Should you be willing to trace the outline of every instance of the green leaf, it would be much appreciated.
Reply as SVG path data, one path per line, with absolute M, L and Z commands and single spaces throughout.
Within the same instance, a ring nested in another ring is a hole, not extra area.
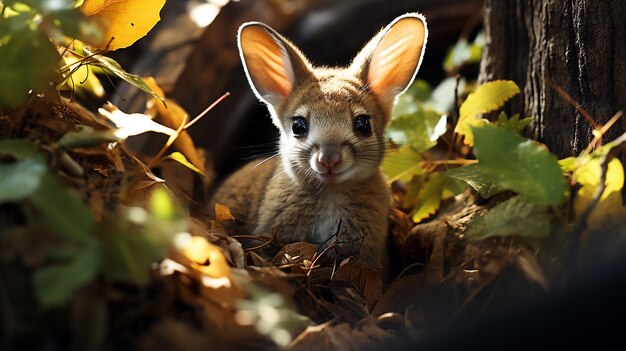
M 0 164 L 0 204 L 6 202 L 21 200 L 29 196 L 39 188 L 43 176 L 46 172 L 46 167 L 42 158 L 20 160 L 12 164 Z
M 67 262 L 54 264 L 45 266 L 36 271 L 33 277 L 34 281 L 35 295 L 43 307 L 54 307 L 61 306 L 68 302 L 79 289 L 94 278 L 98 271 L 100 266 L 100 250 L 97 241 L 90 241 L 83 247 Z
M 526 126 L 532 122 L 532 117 L 528 117 L 521 120 L 519 118 L 520 114 L 516 114 L 509 118 L 508 119 L 505 112 L 501 112 L 497 120 L 494 124 L 498 126 L 518 133 L 522 131 Z
M 401 115 L 392 120 L 388 130 L 388 135 L 395 143 L 402 144 L 409 144 L 418 152 L 423 152 L 431 148 L 436 145 L 438 138 L 446 132 L 447 122 L 445 115 L 443 116 L 433 111 L 428 111 L 420 110 L 410 115 Z
M 415 175 L 421 174 L 424 172 L 423 167 L 423 163 L 421 155 L 409 146 L 405 145 L 397 149 L 393 149 L 387 152 L 382 165 L 383 171 L 388 178 L 388 182 L 392 183 L 397 180 L 408 181 Z
M 531 201 L 539 205 L 558 205 L 563 201 L 566 190 L 566 182 L 556 157 L 547 150 L 542 144 L 526 139 L 511 131 L 491 125 L 487 125 L 480 128 L 471 128 L 476 140 L 474 150 L 479 162 L 480 171 L 492 182 L 502 188 L 509 189 L 524 195 Z
M 513 81 L 500 80 L 485 83 L 478 87 L 474 93 L 470 94 L 460 107 L 460 118 L 454 131 L 465 136 L 464 142 L 471 146 L 474 144 L 474 138 L 470 128 L 486 124 L 486 120 L 477 118 L 478 115 L 494 111 L 503 106 L 504 103 L 514 96 L 520 93 L 519 87 Z
M 484 45 L 484 33 L 480 32 L 476 37 L 473 43 L 470 44 L 466 39 L 460 39 L 448 52 L 444 60 L 444 70 L 449 73 L 453 73 L 463 66 L 463 65 L 480 62 Z
M 18 160 L 23 160 L 27 158 L 31 158 L 39 155 L 37 147 L 34 143 L 26 139 L 4 139 L 0 141 L 0 154 L 5 155 L 11 156 Z
M 36 220 L 40 221 L 56 234 L 64 238 L 77 241 L 83 243 L 88 243 L 91 239 L 91 232 L 93 228 L 93 219 L 89 208 L 76 196 L 61 185 L 55 177 L 49 174 L 45 174 L 42 179 L 41 186 L 31 195 L 30 200 L 37 209 L 41 216 Z
M 58 147 L 67 149 L 98 146 L 103 143 L 118 142 L 124 140 L 116 135 L 116 130 L 112 129 L 102 130 L 96 130 L 88 126 L 76 126 L 79 130 L 76 132 L 69 132 L 62 136 L 60 140 L 56 143 Z
M 490 177 L 482 172 L 481 166 L 478 163 L 448 170 L 444 173 L 446 176 L 461 180 L 465 182 L 477 191 L 480 195 L 482 197 L 486 199 L 504 190 L 494 183 Z
M 419 223 L 420 221 L 433 215 L 439 208 L 441 202 L 444 197 L 444 191 L 448 185 L 449 179 L 441 173 L 430 173 L 427 177 L 418 193 L 416 200 L 416 205 L 411 214 L 412 218 L 415 223 Z
M 188 161 L 187 159 L 182 153 L 178 152 L 175 152 L 167 156 L 167 158 L 174 160 L 178 162 L 184 166 L 201 175 L 206 176 L 202 171 Z
M 164 98 L 158 95 L 138 76 L 127 72 L 114 60 L 108 57 L 99 54 L 95 54 L 86 48 L 83 49 L 88 55 L 92 55 L 91 60 L 103 68 L 109 71 L 113 74 L 158 99 L 165 103 Z
M 2 77 L 2 84 L 0 84 L 0 108 L 5 106 L 16 107 L 26 101 L 27 94 L 30 90 L 41 91 L 50 88 L 50 82 L 58 80 L 60 76 L 55 71 L 60 59 L 59 55 L 50 41 L 44 34 L 27 27 L 12 33 L 6 42 L 0 40 L 0 56 L 2 60 L 0 67 L 0 77 Z
M 493 237 L 512 236 L 513 235 L 530 238 L 539 238 L 547 236 L 550 232 L 550 218 L 546 211 L 546 207 L 535 205 L 523 196 L 516 196 L 493 207 L 484 217 L 478 216 L 473 219 L 465 236 L 472 239 L 477 239 L 489 237 Z

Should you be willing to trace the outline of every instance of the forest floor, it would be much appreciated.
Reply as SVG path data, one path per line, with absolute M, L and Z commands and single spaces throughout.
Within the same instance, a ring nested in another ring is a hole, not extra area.
M 0 120 L 3 137 L 28 138 L 44 158 L 49 171 L 71 190 L 69 195 L 54 199 L 52 214 L 32 203 L 3 205 L 0 221 L 6 229 L 0 248 L 2 263 L 1 284 L 12 288 L 3 292 L 2 304 L 5 344 L 24 346 L 69 344 L 86 349 L 99 344 L 111 349 L 203 349 L 218 344 L 224 349 L 288 346 L 297 349 L 320 348 L 357 349 L 410 344 L 466 315 L 486 313 L 500 291 L 528 297 L 546 290 L 551 286 L 532 246 L 509 238 L 470 241 L 463 238 L 464 229 L 476 213 L 483 213 L 506 194 L 487 202 L 469 190 L 445 202 L 436 217 L 417 226 L 400 207 L 405 189 L 393 186 L 394 208 L 390 216 L 394 266 L 390 278 L 377 271 L 348 259 L 341 261 L 327 260 L 314 244 L 296 243 L 274 248 L 275 258 L 268 262 L 255 253 L 255 249 L 246 250 L 223 230 L 219 222 L 232 219 L 227 208 L 219 208 L 216 219 L 196 199 L 210 186 L 211 176 L 170 158 L 146 160 L 128 150 L 122 143 L 105 141 L 112 127 L 102 114 L 95 115 L 70 100 L 50 102 L 33 96 L 24 108 Z M 89 243 L 97 243 L 99 265 L 87 279 L 80 278 L 85 264 L 79 257 L 83 246 L 66 231 L 86 215 L 94 222 Z M 56 266 L 63 271 L 50 274 L 57 282 L 37 280 L 38 274 Z M 87 214 L 70 201 L 76 193 L 86 206 Z M 155 205 L 164 188 L 170 196 Z M 136 208 L 149 209 L 150 215 L 137 215 Z M 52 307 L 42 308 L 36 300 L 45 301 Z M 507 289 L 497 287 L 506 280 Z M 274 246 L 267 237 L 266 248 Z

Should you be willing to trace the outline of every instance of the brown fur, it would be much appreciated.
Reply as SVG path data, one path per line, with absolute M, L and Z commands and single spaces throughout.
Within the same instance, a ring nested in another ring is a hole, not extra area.
M 279 157 L 264 161 L 252 161 L 224 182 L 213 196 L 213 203 L 227 204 L 238 221 L 226 229 L 232 234 L 271 235 L 274 228 L 281 243 L 304 241 L 328 245 L 339 234 L 337 252 L 342 256 L 355 254 L 362 261 L 376 267 L 385 266 L 388 260 L 386 246 L 390 193 L 380 167 L 385 151 L 384 131 L 389 122 L 394 98 L 410 84 L 419 65 L 426 38 L 425 20 L 417 14 L 410 14 L 399 18 L 374 38 L 346 69 L 314 68 L 294 45 L 265 25 L 257 23 L 245 24 L 240 30 L 240 47 L 247 75 L 257 96 L 268 105 L 274 122 L 281 131 Z M 341 163 L 333 173 L 338 180 L 330 181 L 321 178 L 316 161 L 324 148 L 335 150 L 341 157 Z M 305 136 L 295 136 L 291 130 L 294 115 L 307 120 L 309 130 Z M 370 115 L 371 133 L 358 132 L 355 128 L 355 121 L 358 115 Z

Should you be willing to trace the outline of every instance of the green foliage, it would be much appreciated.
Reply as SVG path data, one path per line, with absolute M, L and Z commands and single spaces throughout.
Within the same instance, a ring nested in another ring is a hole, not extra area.
M 84 49 L 83 43 L 96 43 L 100 41 L 103 34 L 97 23 L 83 15 L 76 6 L 76 0 L 21 0 L 19 1 L 2 1 L 0 5 L 4 9 L 0 18 L 0 56 L 2 60 L 0 67 L 0 76 L 3 80 L 0 86 L 0 107 L 17 107 L 25 102 L 29 91 L 40 92 L 54 92 L 54 87 L 68 81 L 79 65 L 87 64 L 100 66 L 108 73 L 115 75 L 146 92 L 162 100 L 138 76 L 126 72 L 114 60 Z M 62 61 L 59 51 L 73 51 L 77 56 L 82 51 L 82 61 L 71 65 L 64 70 L 59 69 Z
M 469 43 L 467 39 L 463 38 L 457 41 L 457 42 L 448 52 L 444 60 L 444 70 L 448 73 L 452 75 L 460 70 L 463 66 L 474 63 L 480 62 L 485 42 L 485 37 L 483 32 L 480 32 L 476 37 L 472 43 Z
M 423 174 L 423 163 L 421 154 L 413 150 L 410 146 L 405 145 L 397 149 L 391 149 L 386 155 L 382 167 L 384 172 L 388 178 L 388 182 L 391 183 L 397 180 L 408 181 L 415 175 Z
M 18 106 L 26 100 L 27 94 L 31 89 L 41 91 L 49 88 L 49 82 L 61 78 L 55 71 L 60 59 L 56 50 L 45 34 L 25 24 L 21 29 L 12 31 L 12 33 L 0 41 L 0 56 L 2 60 L 0 67 L 0 77 L 2 77 L 2 84 L 0 84 L 0 108 L 4 106 Z M 12 22 L 24 19 L 23 16 L 18 16 L 6 20 Z M 14 25 L 22 25 L 17 23 Z
M 34 281 L 35 295 L 43 307 L 54 307 L 63 305 L 73 297 L 77 290 L 93 279 L 99 270 L 101 257 L 98 242 L 94 240 L 90 240 L 86 245 L 76 251 L 66 260 L 48 265 L 41 268 L 34 273 Z
M 471 128 L 476 140 L 476 144 L 474 150 L 479 161 L 478 166 L 485 177 L 499 187 L 517 192 L 526 196 L 528 200 L 540 205 L 558 205 L 562 203 L 566 190 L 566 183 L 556 157 L 552 154 L 542 145 L 531 140 L 526 139 L 511 131 L 492 125 L 488 125 L 478 128 Z
M 89 58 L 89 62 L 96 65 L 101 68 L 106 72 L 110 73 L 120 78 L 143 91 L 165 103 L 164 98 L 155 93 L 139 76 L 126 72 L 116 61 L 108 57 L 95 53 L 84 47 L 84 52 Z
M 7 164 L 0 164 L 0 203 L 14 201 L 23 199 L 29 196 L 39 188 L 43 176 L 46 170 L 45 163 L 42 157 L 36 153 L 36 146 L 26 140 L 12 139 L 0 140 L 0 155 L 10 156 L 16 159 L 15 162 Z
M 433 102 L 430 98 L 432 94 L 432 90 L 426 81 L 417 80 L 403 95 L 399 97 L 398 102 L 393 111 L 393 116 L 392 121 L 388 129 L 388 135 L 395 143 L 402 144 L 408 144 L 417 152 L 423 152 L 436 145 L 438 138 L 446 132 L 446 117 L 444 112 L 436 111 Z
M 436 172 L 414 178 L 411 183 L 409 191 L 417 194 L 407 193 L 405 205 L 411 204 L 413 208 L 411 215 L 413 221 L 418 222 L 433 215 L 439 209 L 441 201 L 454 195 L 458 192 L 454 185 L 453 181 L 440 172 Z
M 509 118 L 507 116 L 505 112 L 501 112 L 498 117 L 494 124 L 499 127 L 513 131 L 519 133 L 523 131 L 526 126 L 532 122 L 532 117 L 528 117 L 520 120 L 519 118 L 520 114 L 516 114 Z
M 166 190 L 160 189 L 154 192 L 150 202 L 150 212 L 137 208 L 125 208 L 115 216 L 107 216 L 99 223 L 95 222 L 90 209 L 75 192 L 66 188 L 47 170 L 43 156 L 38 153 L 36 144 L 24 139 L 8 139 L 0 141 L 0 160 L 10 160 L 10 163 L 0 163 L 0 202 L 15 202 L 27 208 L 28 224 L 53 235 L 57 238 L 45 248 L 47 255 L 47 264 L 36 270 L 33 276 L 35 295 L 44 308 L 61 306 L 71 299 L 80 288 L 89 283 L 100 273 L 107 279 L 144 285 L 149 281 L 150 265 L 164 257 L 166 248 L 174 234 L 187 230 L 187 220 L 184 212 L 172 199 Z
M 480 165 L 478 164 L 472 164 L 467 166 L 451 169 L 444 173 L 446 176 L 460 180 L 465 182 L 473 188 L 484 198 L 488 198 L 504 190 L 496 184 L 493 181 L 488 175 L 484 174 Z
M 523 196 L 518 195 L 498 204 L 494 207 L 484 216 L 478 216 L 473 219 L 465 236 L 474 239 L 490 237 L 505 236 L 515 235 L 528 238 L 539 238 L 547 236 L 550 232 L 550 218 L 544 206 L 540 206 L 533 203 Z
M 36 220 L 44 225 L 60 237 L 85 244 L 91 240 L 91 234 L 93 227 L 93 219 L 89 209 L 77 195 L 71 192 L 62 186 L 54 176 L 47 174 L 42 179 L 41 186 L 30 198 L 31 203 L 36 207 L 39 215 Z
M 515 95 L 519 94 L 520 90 L 518 86 L 512 81 L 499 80 L 485 83 L 478 87 L 475 92 L 469 95 L 460 107 L 460 115 L 455 130 L 458 133 L 465 136 L 464 142 L 471 147 L 474 143 L 474 137 L 470 128 L 485 125 L 487 121 L 477 117 L 481 114 L 487 113 L 499 109 L 507 101 Z

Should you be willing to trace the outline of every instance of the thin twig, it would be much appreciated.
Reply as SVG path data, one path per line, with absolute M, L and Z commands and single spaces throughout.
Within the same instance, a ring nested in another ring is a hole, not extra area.
M 227 92 L 224 94 L 209 106 L 202 112 L 191 121 L 184 126 L 183 130 L 185 130 L 192 126 L 194 124 L 207 113 L 211 110 L 218 104 L 230 95 L 230 94 L 231 93 Z
M 600 129 L 601 125 L 597 123 L 589 113 L 583 108 L 581 104 L 571 97 L 565 90 L 552 80 L 550 78 L 546 78 L 546 82 L 554 89 L 555 89 L 560 96 L 568 103 L 576 109 L 576 111 L 582 115 L 594 129 Z

